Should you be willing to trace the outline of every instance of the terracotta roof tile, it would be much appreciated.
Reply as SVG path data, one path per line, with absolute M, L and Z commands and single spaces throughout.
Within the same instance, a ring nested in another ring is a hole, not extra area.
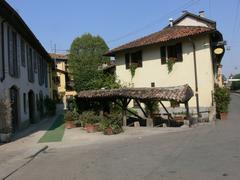
M 210 32 L 214 31 L 214 29 L 212 28 L 207 27 L 191 26 L 175 26 L 171 27 L 167 27 L 160 31 L 141 38 L 131 42 L 118 47 L 113 49 L 104 55 L 113 55 L 117 52 L 133 48 L 141 47 L 143 46 L 156 44 L 178 39 L 188 37 Z
M 49 54 L 52 59 L 57 59 L 68 60 L 68 55 L 64 54 L 60 54 L 50 53 Z
M 78 94 L 78 98 L 89 99 L 105 99 L 110 98 L 114 99 L 119 98 L 130 98 L 144 100 L 165 100 L 169 101 L 170 100 L 174 100 L 178 102 L 182 102 L 183 103 L 189 101 L 194 94 L 190 86 L 186 84 L 186 85 L 171 87 L 165 87 L 145 88 L 128 88 L 116 89 L 96 90 L 80 91 Z

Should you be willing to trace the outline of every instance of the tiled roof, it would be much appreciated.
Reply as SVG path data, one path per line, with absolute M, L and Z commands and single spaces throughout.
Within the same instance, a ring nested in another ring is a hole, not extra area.
M 186 85 L 171 87 L 165 87 L 145 88 L 130 88 L 114 89 L 100 90 L 96 90 L 80 91 L 78 94 L 78 98 L 89 99 L 108 99 L 125 98 L 130 98 L 144 100 L 168 100 L 166 101 L 172 100 L 183 103 L 189 101 L 194 94 L 190 86 L 186 84 Z
M 64 54 L 60 54 L 50 53 L 48 54 L 50 55 L 52 59 L 59 59 L 64 60 L 68 60 L 68 55 Z
M 149 35 L 131 42 L 118 47 L 112 50 L 105 54 L 106 55 L 110 56 L 115 54 L 117 52 L 129 49 L 150 45 L 167 42 L 167 41 L 176 40 L 182 38 L 184 38 L 202 34 L 204 33 L 208 33 L 214 31 L 214 29 L 212 28 L 207 27 L 191 26 L 174 26 L 172 27 L 167 27 L 160 31 Z

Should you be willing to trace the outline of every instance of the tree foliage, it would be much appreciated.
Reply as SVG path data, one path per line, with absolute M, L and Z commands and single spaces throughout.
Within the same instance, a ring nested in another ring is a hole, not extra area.
M 76 38 L 72 43 L 70 51 L 69 62 L 69 69 L 73 76 L 75 89 L 78 91 L 85 90 L 107 88 L 113 88 L 117 86 L 115 79 L 112 75 L 104 74 L 103 71 L 98 70 L 98 67 L 102 64 L 110 61 L 109 57 L 104 57 L 103 54 L 107 52 L 109 49 L 107 45 L 103 39 L 99 36 L 94 36 L 88 33 Z

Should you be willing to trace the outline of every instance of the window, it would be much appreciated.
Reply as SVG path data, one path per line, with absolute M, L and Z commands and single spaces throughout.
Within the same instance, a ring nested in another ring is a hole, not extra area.
M 181 43 L 177 43 L 177 44 L 169 46 L 165 47 L 167 46 L 163 46 L 160 48 L 161 54 L 161 64 L 166 64 L 166 60 L 169 59 L 174 59 L 176 63 L 177 62 L 182 62 L 183 58 L 182 57 L 182 47 Z M 166 57 L 166 53 L 167 51 L 167 55 Z
M 24 113 L 26 113 L 26 93 L 23 93 L 23 101 Z
M 126 69 L 129 69 L 130 67 L 130 65 L 135 64 L 138 66 L 136 67 L 142 67 L 142 51 L 138 51 L 130 54 L 129 53 L 125 54 L 125 59 Z
M 131 64 L 137 64 L 137 67 L 142 67 L 142 51 L 138 51 L 136 52 L 131 54 Z
M 151 87 L 155 87 L 155 82 L 152 82 L 151 85 Z
M 128 53 L 126 54 L 125 55 L 125 59 L 126 69 L 129 69 L 130 61 L 130 54 Z
M 161 64 L 166 64 L 166 46 L 162 46 L 160 49 L 161 53 Z
M 34 72 L 37 73 L 37 55 L 36 51 L 33 50 L 33 60 L 34 68 Z
M 25 49 L 26 51 L 25 44 L 25 43 L 23 39 L 21 39 L 21 63 L 24 68 L 26 65 L 25 59 L 26 57 L 26 53 Z
M 59 86 L 60 86 L 60 76 L 56 76 L 54 79 L 54 83 Z
M 17 47 L 17 33 L 14 31 L 9 28 L 11 27 L 8 27 L 8 51 L 9 67 L 9 72 L 10 76 L 14 77 L 18 77 L 19 74 L 18 69 L 18 64 Z

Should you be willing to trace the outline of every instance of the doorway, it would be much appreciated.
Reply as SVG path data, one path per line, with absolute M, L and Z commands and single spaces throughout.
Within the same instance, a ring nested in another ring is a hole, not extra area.
M 35 123 L 35 96 L 33 91 L 31 89 L 28 94 L 28 100 L 29 104 L 28 102 L 29 106 L 29 120 L 31 124 Z

